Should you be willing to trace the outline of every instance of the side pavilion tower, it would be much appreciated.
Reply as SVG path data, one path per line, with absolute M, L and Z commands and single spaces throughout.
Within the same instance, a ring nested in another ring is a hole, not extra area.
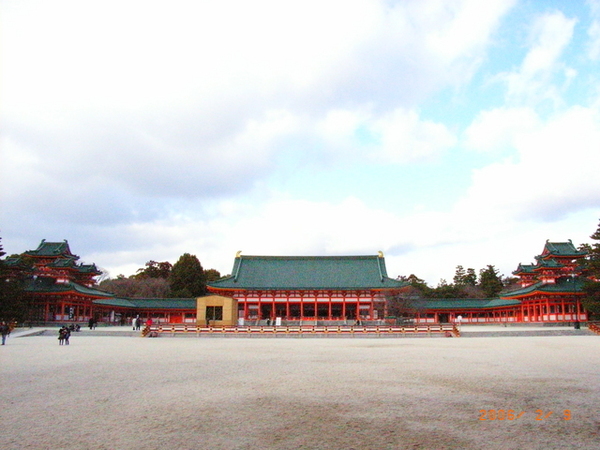
M 24 252 L 15 262 L 24 262 L 32 266 L 26 290 L 34 299 L 33 321 L 42 323 L 51 322 L 83 322 L 94 316 L 95 307 L 93 301 L 97 299 L 113 298 L 113 295 L 94 288 L 94 278 L 102 273 L 94 264 L 83 264 L 78 262 L 79 256 L 72 253 L 67 241 L 57 242 L 49 242 L 43 239 L 37 249 Z
M 564 242 L 546 242 L 542 253 L 536 257 L 536 263 L 528 265 L 520 264 L 513 274 L 519 276 L 521 281 L 521 289 L 502 294 L 501 299 L 512 299 L 520 301 L 521 305 L 517 312 L 520 322 L 578 322 L 587 320 L 587 312 L 582 308 L 580 300 L 585 295 L 582 289 L 583 283 L 581 276 L 581 261 L 588 253 L 576 249 L 571 240 Z

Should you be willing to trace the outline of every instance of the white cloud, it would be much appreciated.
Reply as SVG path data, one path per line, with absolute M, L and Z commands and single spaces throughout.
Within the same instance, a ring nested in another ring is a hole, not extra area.
M 184 252 L 196 253 L 205 266 L 229 272 L 235 252 L 267 254 L 338 254 L 386 252 L 391 275 L 414 272 L 436 283 L 439 263 L 453 270 L 466 254 L 475 255 L 486 237 L 509 233 L 514 216 L 543 197 L 543 189 L 533 182 L 526 185 L 534 196 L 524 199 L 514 187 L 560 166 L 558 156 L 545 166 L 546 153 L 537 154 L 536 140 L 546 148 L 562 136 L 545 137 L 555 127 L 573 127 L 594 145 L 597 120 L 584 110 L 543 125 L 529 110 L 501 108 L 481 115 L 464 136 L 470 146 L 487 151 L 511 145 L 520 158 L 481 169 L 465 202 L 448 213 L 426 209 L 395 214 L 349 196 L 338 202 L 326 198 L 319 202 L 270 193 L 270 186 L 257 187 L 275 173 L 283 179 L 297 169 L 277 165 L 288 156 L 300 165 L 381 163 L 399 165 L 435 160 L 457 144 L 455 133 L 441 120 L 424 117 L 418 104 L 444 88 L 465 85 L 483 62 L 494 32 L 515 1 L 321 1 L 285 2 L 278 1 L 136 2 L 3 1 L 1 34 L 3 180 L 12 190 L 1 196 L 10 233 L 50 239 L 69 238 L 75 252 L 117 274 L 130 273 L 150 259 L 175 261 Z M 509 77 L 511 92 L 522 96 L 530 84 L 543 86 L 569 41 L 574 22 L 556 14 L 540 21 L 531 51 L 519 71 Z M 509 201 L 499 203 L 509 220 L 499 214 L 480 220 L 487 211 L 485 189 L 497 198 L 508 195 L 524 201 L 513 209 Z M 583 184 L 569 175 L 558 185 L 576 199 Z
M 559 96 L 551 82 L 553 76 L 559 69 L 563 69 L 560 58 L 572 39 L 576 19 L 568 19 L 560 12 L 542 15 L 532 24 L 529 49 L 518 71 L 501 75 L 507 83 L 507 95 L 510 100 L 515 101 L 550 99 L 554 101 L 559 101 Z M 572 72 L 566 69 L 566 75 Z
M 588 57 L 593 61 L 600 59 L 600 0 L 587 0 L 590 10 L 591 23 L 587 32 L 589 38 L 588 49 Z
M 357 110 L 333 110 L 321 121 L 316 124 L 316 130 L 323 140 L 328 152 L 336 152 L 343 153 L 339 159 L 346 159 L 350 157 L 381 163 L 398 164 L 406 164 L 431 160 L 435 159 L 456 144 L 456 138 L 443 124 L 422 119 L 416 111 L 399 108 L 384 114 L 376 114 L 371 111 Z
M 96 177 L 136 195 L 155 197 L 230 195 L 240 189 L 231 179 L 243 179 L 250 184 L 274 169 L 275 156 L 292 140 L 310 145 L 325 134 L 325 145 L 344 137 L 329 128 L 321 129 L 318 122 L 340 110 L 364 120 L 364 110 L 370 111 L 366 128 L 371 128 L 383 145 L 382 157 L 394 163 L 430 157 L 446 148 L 453 139 L 442 125 L 422 119 L 404 105 L 425 97 L 438 88 L 469 79 L 472 69 L 464 70 L 478 61 L 501 16 L 513 5 L 513 1 L 488 2 L 483 9 L 474 1 L 454 2 L 449 8 L 444 2 L 387 4 L 367 1 L 310 2 L 232 1 L 191 3 L 174 1 L 167 7 L 161 2 L 112 1 L 108 2 L 26 1 L 3 3 L 1 35 L 3 76 L 1 85 L 3 132 L 13 141 L 14 152 L 27 152 L 40 163 L 30 165 L 32 190 L 44 176 L 57 182 L 51 195 L 61 198 L 60 180 L 80 181 L 88 176 L 84 168 L 93 168 Z M 345 160 L 347 152 L 323 152 Z M 351 140 L 339 144 L 342 149 L 353 145 Z
M 470 0 L 463 2 L 452 2 L 436 1 L 419 4 L 415 1 L 410 8 L 414 8 L 419 23 L 427 25 L 423 29 L 426 48 L 439 59 L 449 64 L 480 53 L 489 41 L 491 33 L 497 26 L 499 20 L 517 1 L 482 2 L 475 0 Z
M 600 179 L 595 175 L 600 164 L 600 117 L 597 110 L 580 107 L 574 107 L 558 114 L 542 125 L 533 126 L 530 130 L 517 130 L 515 134 L 506 138 L 513 141 L 519 156 L 494 163 L 474 172 L 473 183 L 466 198 L 459 204 L 459 209 L 465 211 L 475 211 L 492 222 L 513 218 L 535 218 L 539 220 L 555 220 L 579 209 L 593 208 L 600 204 Z
M 350 197 L 337 203 L 275 197 L 264 203 L 248 205 L 225 202 L 219 204 L 211 217 L 172 215 L 164 220 L 117 226 L 98 235 L 98 242 L 106 235 L 111 242 L 102 242 L 97 251 L 82 256 L 87 261 L 93 261 L 107 268 L 113 277 L 120 273 L 131 274 L 150 259 L 174 263 L 182 253 L 196 253 L 205 268 L 215 268 L 225 274 L 230 272 L 235 254 L 239 249 L 245 254 L 274 255 L 322 255 L 375 254 L 380 250 L 385 252 L 389 276 L 417 274 L 434 287 L 441 277 L 450 281 L 458 264 L 478 270 L 491 263 L 505 275 L 510 275 L 520 262 L 529 263 L 541 250 L 546 239 L 561 241 L 572 239 L 576 245 L 587 241 L 593 231 L 600 211 L 597 207 L 566 215 L 552 222 L 534 220 L 525 221 L 509 216 L 486 216 L 487 211 L 474 209 L 468 214 L 458 209 L 445 213 L 433 211 L 409 211 L 401 215 L 370 207 L 360 200 Z M 74 251 L 79 252 L 81 241 L 70 239 Z M 128 241 L 128 249 L 118 248 Z
M 540 124 L 540 120 L 533 109 L 524 107 L 520 108 L 499 108 L 492 110 L 480 112 L 473 122 L 466 130 L 464 134 L 463 144 L 467 148 L 482 152 L 504 152 L 514 149 L 516 139 L 522 134 L 537 128 Z
M 383 160 L 392 163 L 403 163 L 426 160 L 437 156 L 456 144 L 456 139 L 450 131 L 442 124 L 427 120 L 421 120 L 415 111 L 406 111 L 398 109 L 374 122 L 372 129 L 374 134 L 378 136 L 381 146 L 380 155 Z

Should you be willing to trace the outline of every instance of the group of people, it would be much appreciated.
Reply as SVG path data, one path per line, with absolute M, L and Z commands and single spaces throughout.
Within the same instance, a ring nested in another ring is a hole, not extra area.
M 71 324 L 69 325 L 62 325 L 64 326 L 59 329 L 59 334 L 58 338 L 59 342 L 59 345 L 69 345 L 69 339 L 72 332 L 79 332 L 81 328 L 79 324 Z
M 140 330 L 141 326 L 141 319 L 138 314 L 138 316 L 136 318 L 132 319 L 132 324 L 134 332 L 135 331 Z
M 59 345 L 69 345 L 69 340 L 71 333 L 71 329 L 65 325 L 59 329 L 58 335 Z
M 133 328 L 133 331 L 137 331 L 141 330 L 142 320 L 139 315 L 136 317 L 131 319 L 131 323 Z M 146 326 L 151 326 L 153 322 L 151 318 L 146 319 Z

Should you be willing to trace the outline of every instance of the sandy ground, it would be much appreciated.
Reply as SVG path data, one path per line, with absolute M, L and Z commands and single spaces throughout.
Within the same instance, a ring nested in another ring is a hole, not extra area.
M 600 336 L 437 338 L 152 338 L 117 336 L 86 336 L 85 330 L 72 336 L 70 346 L 59 346 L 55 336 L 10 337 L 0 352 L 0 447 L 4 449 L 160 449 L 370 449 L 600 449 Z

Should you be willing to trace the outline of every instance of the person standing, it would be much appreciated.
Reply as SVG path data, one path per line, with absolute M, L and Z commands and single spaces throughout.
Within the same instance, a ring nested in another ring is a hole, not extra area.
M 59 345 L 63 345 L 64 344 L 65 336 L 66 332 L 68 331 L 66 327 L 67 326 L 62 326 L 59 330 L 58 335 Z
M 8 324 L 6 322 L 2 322 L 0 325 L 0 331 L 2 338 L 2 344 L 0 345 L 5 345 L 6 339 L 10 333 L 10 329 Z

